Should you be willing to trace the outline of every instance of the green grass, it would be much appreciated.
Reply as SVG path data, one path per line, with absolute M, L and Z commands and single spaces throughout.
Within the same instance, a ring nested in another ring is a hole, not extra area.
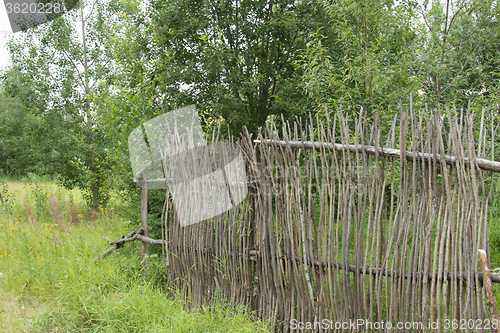
M 166 289 L 159 259 L 151 257 L 148 271 L 142 270 L 139 253 L 140 243 L 129 243 L 108 257 L 93 263 L 93 259 L 109 246 L 103 238 L 116 239 L 132 230 L 136 225 L 125 218 L 123 203 L 114 197 L 107 207 L 100 207 L 98 215 L 91 213 L 77 190 L 69 191 L 47 182 L 27 183 L 22 181 L 8 182 L 0 180 L 0 189 L 4 202 L 0 204 L 0 274 L 0 332 L 244 332 L 269 331 L 269 326 L 259 322 L 251 322 L 249 313 L 243 309 L 220 304 L 195 310 L 188 307 L 183 299 L 175 296 L 176 292 Z M 490 205 L 489 219 L 490 243 L 490 258 L 492 268 L 500 267 L 500 205 L 497 199 L 500 192 L 498 183 Z M 494 284 L 495 294 L 500 305 L 500 284 Z
M 221 304 L 191 310 L 171 289 L 167 294 L 161 271 L 155 271 L 153 267 L 162 267 L 153 263 L 147 271 L 142 269 L 139 253 L 140 244 L 130 243 L 106 258 L 93 262 L 94 258 L 109 246 L 103 238 L 116 239 L 132 230 L 131 224 L 119 212 L 120 203 L 115 200 L 107 208 L 101 207 L 97 214 L 92 214 L 84 204 L 79 191 L 68 191 L 49 183 L 28 184 L 21 182 L 0 182 L 0 188 L 5 204 L 0 203 L 0 274 L 0 328 L 0 332 L 244 332 L 269 331 L 269 327 L 260 322 L 252 322 L 249 313 L 242 308 Z
M 493 183 L 493 192 L 489 202 L 489 213 L 488 220 L 489 224 L 490 258 L 490 269 L 495 269 L 500 268 L 500 202 L 498 198 L 500 197 L 500 181 L 496 176 Z M 497 303 L 500 307 L 500 283 L 493 283 L 493 288 L 495 295 Z

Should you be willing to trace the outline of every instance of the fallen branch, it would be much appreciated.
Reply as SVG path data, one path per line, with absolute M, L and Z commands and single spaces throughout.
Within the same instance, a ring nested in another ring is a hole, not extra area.
M 138 239 L 151 245 L 161 245 L 167 242 L 160 240 L 153 239 L 143 235 L 142 232 L 142 227 L 139 227 L 137 230 L 133 231 L 126 236 L 122 236 L 122 238 L 116 241 L 112 241 L 104 237 L 108 242 L 111 246 L 110 248 L 103 252 L 92 261 L 94 262 L 109 255 L 117 249 L 123 247 L 126 242 L 130 242 L 134 241 Z
M 363 267 L 359 267 L 352 265 L 339 262 L 332 262 L 313 260 L 308 258 L 305 262 L 307 266 L 325 270 L 329 267 L 337 269 L 346 270 L 352 273 L 380 275 L 397 278 L 401 276 L 407 279 L 423 278 L 426 274 L 429 281 L 435 278 L 443 281 L 456 279 L 464 281 L 468 280 L 468 274 L 464 272 L 448 272 L 440 275 L 435 273 L 413 272 L 412 273 L 380 268 Z M 118 248 L 123 247 L 124 242 L 130 242 L 138 239 L 151 245 L 157 245 L 168 244 L 168 242 L 150 238 L 141 234 L 142 228 L 140 228 L 126 236 L 116 241 L 108 242 L 114 245 L 98 256 L 94 261 L 99 259 L 108 255 Z M 247 254 L 239 253 L 239 256 L 242 256 L 251 261 L 257 261 L 260 255 L 260 251 L 250 250 Z M 491 282 L 500 283 L 500 274 L 490 274 Z M 211 253 L 214 249 L 205 248 L 200 249 L 194 249 L 195 252 L 200 250 L 204 253 Z M 294 260 L 298 264 L 304 264 L 304 258 L 295 257 L 290 259 Z M 484 272 L 476 272 L 478 280 L 484 281 Z M 281 260 L 288 260 L 287 256 L 283 255 L 278 257 Z
M 152 239 L 148 237 L 141 234 L 137 234 L 139 235 L 136 235 L 136 238 L 151 245 L 160 245 L 165 244 L 167 243 L 161 240 Z
M 114 251 L 119 248 L 123 247 L 124 243 L 128 242 L 133 241 L 138 238 L 139 235 L 142 230 L 142 227 L 140 227 L 136 230 L 131 232 L 126 236 L 122 236 L 122 238 L 116 241 L 108 241 L 109 244 L 112 245 L 110 248 L 103 252 L 91 261 L 95 262 L 109 255 Z

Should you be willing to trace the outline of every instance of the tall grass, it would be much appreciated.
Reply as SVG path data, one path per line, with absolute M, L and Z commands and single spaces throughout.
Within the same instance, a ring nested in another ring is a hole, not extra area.
M 0 305 L 0 332 L 242 332 L 269 331 L 268 325 L 252 322 L 248 313 L 243 309 L 222 304 L 200 309 L 189 309 L 180 297 L 165 292 L 166 286 L 158 282 L 162 280 L 161 273 L 154 269 L 155 265 L 150 265 L 148 270 L 143 270 L 138 252 L 140 244 L 129 244 L 104 259 L 92 262 L 108 246 L 103 238 L 116 239 L 130 231 L 130 224 L 118 211 L 116 200 L 110 207 L 101 207 L 96 214 L 84 206 L 80 192 L 64 190 L 50 183 L 23 184 L 19 182 L 11 183 L 2 182 L 0 188 L 5 203 L 0 203 Z

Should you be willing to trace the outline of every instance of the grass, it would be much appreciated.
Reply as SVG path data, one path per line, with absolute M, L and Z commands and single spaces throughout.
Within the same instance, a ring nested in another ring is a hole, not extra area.
M 500 182 L 498 178 L 499 177 L 495 177 L 493 183 L 493 192 L 489 202 L 489 214 L 488 218 L 489 224 L 489 237 L 490 245 L 489 243 L 490 251 L 490 270 L 500 269 L 500 203 L 499 199 L 500 193 Z M 500 283 L 493 283 L 493 288 L 495 295 L 497 303 L 500 307 Z
M 150 258 L 149 270 L 142 270 L 139 253 L 140 243 L 128 244 L 105 259 L 92 263 L 93 259 L 108 247 L 103 238 L 116 239 L 129 232 L 135 226 L 127 220 L 122 211 L 122 204 L 115 197 L 107 207 L 100 207 L 98 214 L 92 213 L 84 203 L 80 192 L 65 190 L 49 182 L 5 182 L 0 179 L 0 191 L 4 202 L 0 202 L 0 274 L 0 328 L 0 332 L 242 332 L 269 331 L 269 326 L 260 322 L 251 322 L 249 313 L 243 309 L 220 304 L 195 310 L 189 308 L 183 299 L 171 291 L 166 292 L 162 272 L 153 268 L 162 266 L 158 262 L 153 266 L 155 258 Z M 490 203 L 489 219 L 491 268 L 500 267 L 500 204 L 496 199 L 500 193 L 500 184 L 496 183 L 495 193 Z M 500 284 L 494 284 L 495 294 L 500 305 Z
M 0 182 L 0 190 L 4 203 L 0 202 L 0 301 L 0 332 L 244 332 L 269 331 L 269 326 L 259 322 L 253 322 L 249 313 L 244 308 L 220 304 L 198 309 L 190 309 L 181 298 L 170 291 L 166 294 L 161 272 L 154 271 L 155 264 L 148 270 L 142 270 L 139 253 L 139 244 L 129 244 L 102 260 L 91 262 L 94 258 L 109 246 L 102 238 L 117 239 L 132 229 L 130 224 L 118 209 L 120 203 L 115 200 L 108 208 L 100 207 L 99 213 L 93 213 L 84 205 L 79 191 L 68 191 L 49 183 Z

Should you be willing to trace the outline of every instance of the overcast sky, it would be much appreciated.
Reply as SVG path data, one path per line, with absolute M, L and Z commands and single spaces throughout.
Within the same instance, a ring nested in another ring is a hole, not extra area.
M 8 34 L 11 30 L 11 28 L 3 1 L 1 1 L 0 4 L 0 69 L 5 67 L 9 64 L 10 60 L 9 54 L 5 46 L 5 42 L 15 34 Z

